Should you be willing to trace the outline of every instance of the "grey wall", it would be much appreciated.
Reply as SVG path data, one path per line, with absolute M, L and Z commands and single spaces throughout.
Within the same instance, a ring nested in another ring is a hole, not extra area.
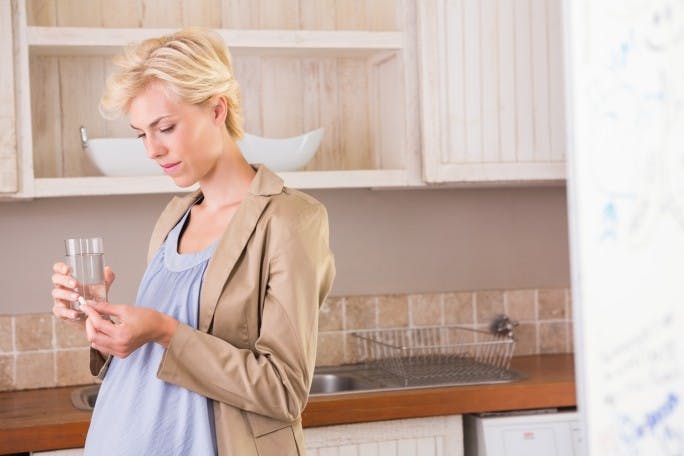
M 498 288 L 567 287 L 570 283 L 565 189 L 557 187 L 529 188 L 396 190 L 330 190 L 310 192 L 327 206 L 330 218 L 332 248 L 335 254 L 338 273 L 332 294 L 336 295 L 465 290 Z M 72 236 L 104 236 L 107 262 L 118 275 L 109 297 L 112 302 L 132 302 L 144 267 L 148 239 L 157 217 L 169 199 L 170 195 L 146 195 L 47 199 L 24 202 L 0 203 L 0 314 L 48 311 L 51 307 L 50 280 L 52 263 L 63 256 L 63 239 Z

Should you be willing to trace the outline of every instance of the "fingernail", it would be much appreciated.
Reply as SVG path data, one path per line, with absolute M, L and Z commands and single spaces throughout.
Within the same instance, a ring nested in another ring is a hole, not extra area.
M 70 300 L 73 301 L 79 300 L 78 299 L 79 295 L 77 293 L 74 293 L 70 294 Z

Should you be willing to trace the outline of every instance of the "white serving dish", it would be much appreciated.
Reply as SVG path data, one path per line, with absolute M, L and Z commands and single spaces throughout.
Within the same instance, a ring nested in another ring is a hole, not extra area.
M 262 163 L 274 171 L 295 171 L 304 167 L 311 159 L 320 145 L 324 132 L 324 128 L 320 128 L 295 137 L 278 139 L 260 137 L 255 135 L 245 134 L 238 144 L 246 160 L 250 163 Z M 97 168 L 106 176 L 151 176 L 164 174 L 160 166 L 154 161 L 148 158 L 142 141 L 135 138 L 97 138 L 87 139 L 85 149 L 88 156 Z

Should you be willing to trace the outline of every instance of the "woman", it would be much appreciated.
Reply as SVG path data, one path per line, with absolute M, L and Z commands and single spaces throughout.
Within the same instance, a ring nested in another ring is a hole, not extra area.
M 86 454 L 280 455 L 304 453 L 300 415 L 306 403 L 315 363 L 318 309 L 330 290 L 335 272 L 333 257 L 328 246 L 328 223 L 325 208 L 311 196 L 283 186 L 283 181 L 264 166 L 248 165 L 235 142 L 243 134 L 238 85 L 233 77 L 230 56 L 220 37 L 208 31 L 192 29 L 142 42 L 117 60 L 120 69 L 109 78 L 102 102 L 103 113 L 127 113 L 131 125 L 145 144 L 147 152 L 181 188 L 199 182 L 199 190 L 183 198 L 174 197 L 160 216 L 151 237 L 147 267 L 134 305 L 89 302 L 83 309 L 88 318 L 82 325 L 91 344 L 91 371 L 103 380 L 86 442 Z M 53 313 L 62 320 L 78 318 L 68 303 L 78 298 L 77 285 L 64 262 L 54 265 Z M 113 271 L 106 269 L 108 286 L 114 278 Z

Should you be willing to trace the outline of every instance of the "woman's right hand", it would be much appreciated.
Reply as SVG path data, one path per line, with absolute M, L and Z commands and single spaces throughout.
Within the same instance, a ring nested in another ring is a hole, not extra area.
M 52 312 L 58 318 L 64 320 L 79 321 L 79 312 L 71 308 L 70 302 L 77 300 L 79 295 L 76 291 L 78 283 L 71 274 L 70 267 L 66 264 L 62 262 L 58 262 L 53 265 L 53 273 L 52 277 L 53 289 L 52 288 L 53 305 Z M 81 327 L 85 322 L 81 322 Z

